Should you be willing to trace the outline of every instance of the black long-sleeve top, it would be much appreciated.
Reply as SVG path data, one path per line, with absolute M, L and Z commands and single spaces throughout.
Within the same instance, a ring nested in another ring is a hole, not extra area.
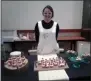
M 43 20 L 42 19 L 42 24 L 43 28 L 48 29 L 50 29 L 53 25 L 54 21 L 52 20 L 48 23 L 47 23 Z M 39 29 L 38 25 L 38 21 L 35 26 L 35 37 L 37 44 L 39 41 L 39 35 L 40 35 L 39 31 L 38 27 Z M 55 34 L 56 40 L 57 40 L 59 29 L 59 25 L 57 23 L 56 30 L 56 36 Z

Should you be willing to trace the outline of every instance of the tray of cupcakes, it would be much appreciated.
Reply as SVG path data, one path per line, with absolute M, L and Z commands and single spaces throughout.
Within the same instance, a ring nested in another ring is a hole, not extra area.
M 6 62 L 4 62 L 4 66 L 6 69 L 13 70 L 18 70 L 24 67 L 28 64 L 28 60 L 23 54 L 21 57 L 21 52 L 16 51 L 11 53 L 10 52 L 10 56 Z
M 41 71 L 54 70 L 64 69 L 69 68 L 65 60 L 61 57 L 60 58 L 58 57 L 54 58 L 52 58 L 46 59 L 42 58 L 41 60 L 37 61 L 35 61 L 34 66 L 34 70 L 37 71 Z

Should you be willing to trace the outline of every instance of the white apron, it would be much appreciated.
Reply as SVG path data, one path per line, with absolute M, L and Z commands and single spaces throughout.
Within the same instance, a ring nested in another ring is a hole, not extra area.
M 40 21 L 39 20 L 38 25 L 40 34 L 39 39 L 38 47 L 37 48 L 37 53 L 39 54 L 43 54 L 41 55 L 46 54 L 54 54 L 59 53 L 59 46 L 56 40 L 56 28 L 57 22 L 54 22 L 53 26 L 49 29 L 44 29 L 42 25 L 42 22 Z

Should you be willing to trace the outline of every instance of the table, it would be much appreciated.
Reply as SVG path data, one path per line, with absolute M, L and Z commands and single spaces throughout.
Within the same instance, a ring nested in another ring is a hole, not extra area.
M 10 41 L 4 42 L 5 44 L 10 44 L 11 45 L 12 51 L 15 51 L 18 50 L 18 51 L 26 51 L 32 47 L 32 44 L 33 46 L 36 45 L 36 41 L 31 41 L 31 40 L 18 40 L 16 41 L 15 39 L 14 41 L 11 42 Z M 21 48 L 21 49 L 18 49 L 18 48 Z M 26 45 L 26 44 L 28 44 Z M 19 47 L 18 46 L 19 46 Z M 18 48 L 17 48 L 18 47 Z M 23 48 L 24 47 L 24 48 Z M 26 48 L 25 47 L 26 47 Z
M 2 72 L 2 76 L 0 77 L 2 77 L 2 81 L 39 81 L 39 73 L 36 71 L 34 71 L 34 61 L 38 60 L 37 59 L 37 55 L 36 54 L 34 55 L 30 55 L 27 57 L 29 61 L 29 67 L 27 71 L 26 72 L 19 75 L 18 74 L 15 76 L 14 76 L 8 72 L 9 73 L 5 73 L 4 71 L 3 64 L 3 62 L 1 66 L 2 68 L 1 67 Z M 69 69 L 65 69 L 65 71 L 64 71 L 69 78 L 69 80 L 67 77 L 66 80 L 72 81 L 76 80 L 75 81 L 77 80 L 84 81 L 90 81 L 91 79 L 91 61 L 89 65 L 87 64 L 81 64 L 81 67 L 77 69 L 72 67 L 72 62 L 69 61 L 64 53 L 63 53 L 61 54 L 60 54 L 67 62 L 69 66 Z M 63 77 L 64 78 L 65 80 L 65 77 Z M 59 80 L 62 81 L 64 80 Z
M 68 37 L 64 36 L 62 37 L 58 37 L 57 41 L 58 39 L 58 42 L 62 42 L 60 41 L 65 42 L 66 42 L 66 41 L 71 43 L 71 49 L 76 51 L 76 42 L 79 41 L 83 41 L 87 40 L 83 37 L 79 36 Z
M 77 36 L 69 37 L 65 36 L 67 37 L 64 36 L 62 37 L 58 37 L 57 41 L 58 39 L 58 42 L 70 42 L 71 44 L 71 48 L 72 50 L 76 50 L 76 42 L 79 41 L 83 41 L 87 40 L 83 37 Z M 37 45 L 36 40 L 13 40 L 10 42 L 11 41 L 3 42 L 5 43 L 9 43 L 10 44 L 11 42 L 12 45 L 12 51 L 15 51 L 16 50 L 15 45 L 17 44 L 21 44 L 21 48 L 24 43 L 30 43 L 28 44 L 32 43 L 30 44 L 35 44 L 35 47 Z

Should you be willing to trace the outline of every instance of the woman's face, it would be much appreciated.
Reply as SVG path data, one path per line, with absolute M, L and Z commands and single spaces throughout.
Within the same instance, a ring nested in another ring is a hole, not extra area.
M 52 16 L 52 12 L 49 10 L 51 9 L 45 8 L 44 13 L 43 11 L 44 20 L 49 21 L 51 20 Z

